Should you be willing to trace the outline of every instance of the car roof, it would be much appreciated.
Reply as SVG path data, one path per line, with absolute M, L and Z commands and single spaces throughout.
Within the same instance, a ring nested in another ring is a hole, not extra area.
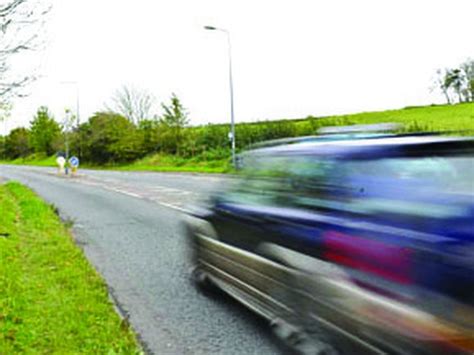
M 474 147 L 474 137 L 456 137 L 432 135 L 390 135 L 356 136 L 355 135 L 342 137 L 340 136 L 331 138 L 326 136 L 314 137 L 306 139 L 303 137 L 301 142 L 292 143 L 260 148 L 248 152 L 253 155 L 322 155 L 343 158 L 349 157 L 354 158 L 370 158 L 396 155 L 402 153 L 405 155 L 433 153 L 437 154 L 445 152 L 458 153 L 466 152 L 468 150 L 471 154 Z

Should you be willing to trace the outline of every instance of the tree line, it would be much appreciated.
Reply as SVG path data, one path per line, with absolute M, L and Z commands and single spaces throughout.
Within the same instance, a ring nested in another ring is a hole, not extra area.
M 438 69 L 435 81 L 435 87 L 441 91 L 445 97 L 448 104 L 459 102 L 459 103 L 466 102 L 474 102 L 474 59 L 469 59 L 454 68 Z
M 5 137 L 1 137 L 0 153 L 4 159 L 12 159 L 23 158 L 33 154 L 48 156 L 65 152 L 67 141 L 71 153 L 78 156 L 85 161 L 98 164 L 128 162 L 150 153 L 160 151 L 172 154 L 179 154 L 182 143 L 183 129 L 188 123 L 188 115 L 177 96 L 173 94 L 169 104 L 162 103 L 163 114 L 158 117 L 136 119 L 136 107 L 130 116 L 108 109 L 96 113 L 85 122 L 74 126 L 75 118 L 68 109 L 65 120 L 61 123 L 57 122 L 47 107 L 43 106 L 38 109 L 28 128 L 24 127 L 15 128 Z
M 81 161 L 93 164 L 117 164 L 130 162 L 150 154 L 159 153 L 200 160 L 217 160 L 230 158 L 229 124 L 212 124 L 197 126 L 189 126 L 188 112 L 177 96 L 173 94 L 168 102 L 161 104 L 161 114 L 151 116 L 151 111 L 136 102 L 146 102 L 147 108 L 152 100 L 142 99 L 149 94 L 128 88 L 117 92 L 113 102 L 121 101 L 120 105 L 106 105 L 106 109 L 96 113 L 85 122 L 74 126 L 75 118 L 68 110 L 68 119 L 58 124 L 47 107 L 43 106 L 38 109 L 28 127 L 15 128 L 6 137 L 0 137 L 0 157 L 6 160 L 28 157 L 33 154 L 43 157 L 65 152 L 67 141 L 70 153 L 79 157 Z M 312 134 L 317 131 L 316 118 L 310 119 L 308 125 L 300 128 L 291 121 L 282 120 L 278 121 L 251 123 L 241 123 L 236 126 L 237 148 L 241 149 L 254 143 L 266 140 Z

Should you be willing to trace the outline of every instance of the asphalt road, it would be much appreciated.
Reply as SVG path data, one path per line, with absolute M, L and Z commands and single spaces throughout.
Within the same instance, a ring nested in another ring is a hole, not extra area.
M 90 261 L 106 280 L 113 298 L 139 335 L 147 352 L 159 354 L 280 354 L 285 352 L 279 348 L 266 323 L 238 303 L 223 295 L 208 297 L 197 291 L 189 280 L 191 265 L 187 257 L 187 249 L 181 223 L 183 214 L 189 205 L 203 198 L 228 179 L 218 176 L 162 173 L 142 173 L 81 170 L 79 176 L 71 179 L 57 176 L 54 169 L 0 165 L 0 178 L 12 179 L 26 184 L 46 200 L 58 208 L 62 217 L 73 221 L 75 238 Z

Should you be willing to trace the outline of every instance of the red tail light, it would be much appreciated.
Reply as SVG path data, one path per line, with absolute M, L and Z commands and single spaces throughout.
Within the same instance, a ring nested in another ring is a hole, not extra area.
M 323 238 L 324 252 L 324 257 L 329 261 L 361 271 L 379 276 L 388 280 L 402 284 L 409 284 L 412 282 L 411 271 L 411 251 L 407 249 L 371 239 L 359 237 L 332 231 L 326 233 Z

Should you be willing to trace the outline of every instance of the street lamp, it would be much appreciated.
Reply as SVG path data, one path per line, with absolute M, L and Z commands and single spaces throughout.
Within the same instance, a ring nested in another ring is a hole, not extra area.
M 62 81 L 61 84 L 68 85 L 73 85 L 75 86 L 76 94 L 76 121 L 77 127 L 79 127 L 80 121 L 80 115 L 79 96 L 79 86 L 77 81 Z
M 71 114 L 70 110 L 66 109 L 65 111 L 65 115 L 63 123 L 64 130 L 65 136 L 65 154 L 66 166 L 65 164 L 66 169 L 65 171 L 66 175 L 68 174 L 68 170 L 69 154 L 70 154 L 69 149 L 69 132 L 72 126 Z
M 226 34 L 228 43 L 228 48 L 229 70 L 229 77 L 230 95 L 231 117 L 231 130 L 229 136 L 231 140 L 232 154 L 232 163 L 235 169 L 236 167 L 235 142 L 235 132 L 234 109 L 233 88 L 232 71 L 231 48 L 230 34 L 227 30 L 219 28 L 212 26 L 204 26 L 204 30 L 220 31 Z

